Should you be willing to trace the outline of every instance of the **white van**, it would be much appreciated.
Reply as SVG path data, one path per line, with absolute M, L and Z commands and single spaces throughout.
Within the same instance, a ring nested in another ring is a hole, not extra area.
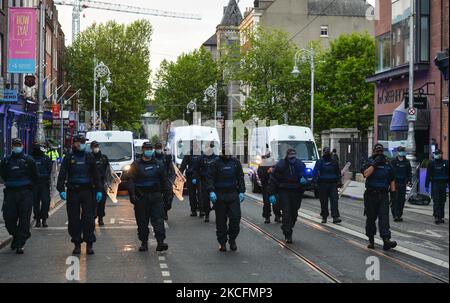
M 219 154 L 220 146 L 220 140 L 218 132 L 216 128 L 196 125 L 189 126 L 176 127 L 170 130 L 168 138 L 167 146 L 172 154 L 174 161 L 177 166 L 181 165 L 184 155 L 191 154 L 191 144 L 193 140 L 201 142 L 202 150 L 203 152 L 206 146 L 212 141 L 216 142 L 215 145 L 215 154 Z
M 134 143 L 135 155 L 136 157 L 142 153 L 142 147 L 144 143 L 150 142 L 150 140 L 148 139 L 134 139 Z
M 114 171 L 120 177 L 129 169 L 135 158 L 133 135 L 132 131 L 95 131 L 86 133 L 87 144 L 90 145 L 91 141 L 96 141 L 99 143 L 101 152 L 107 156 Z
M 306 166 L 306 173 L 310 182 L 312 179 L 312 175 L 315 164 L 319 158 L 319 154 L 310 128 L 298 126 L 282 125 L 253 128 L 249 143 L 249 176 L 252 183 L 252 188 L 255 193 L 261 190 L 261 182 L 258 176 L 257 171 L 259 165 L 270 166 L 274 165 L 280 160 L 284 158 L 288 149 L 292 148 L 296 150 L 298 158 L 304 162 Z M 311 190 L 318 194 L 312 186 L 306 189 Z

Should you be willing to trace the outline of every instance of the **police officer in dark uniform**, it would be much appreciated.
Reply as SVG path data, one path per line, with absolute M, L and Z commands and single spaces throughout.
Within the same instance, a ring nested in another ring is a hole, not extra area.
M 268 185 L 271 173 L 275 165 L 269 165 L 268 161 L 270 158 L 270 154 L 266 154 L 268 155 L 263 156 L 262 163 L 258 166 L 257 173 L 259 178 L 261 182 L 262 189 L 263 203 L 263 213 L 262 215 L 265 219 L 264 224 L 270 224 L 271 209 L 275 215 L 275 222 L 280 223 L 281 221 L 281 212 L 278 204 L 271 205 L 269 202 Z
M 71 241 L 75 246 L 72 254 L 77 255 L 81 253 L 81 243 L 86 241 L 87 247 L 86 252 L 90 255 L 94 254 L 93 243 L 97 240 L 94 233 L 95 227 L 95 223 L 94 214 L 95 204 L 103 200 L 102 187 L 94 156 L 86 150 L 86 140 L 84 136 L 79 135 L 74 138 L 72 152 L 67 155 L 62 162 L 58 178 L 57 189 L 60 193 L 60 198 L 67 201 L 66 205 L 68 217 L 68 230 L 71 237 Z
M 401 146 L 397 148 L 398 155 L 391 161 L 391 165 L 394 170 L 396 187 L 396 191 L 395 195 L 392 194 L 391 200 L 393 201 L 391 207 L 392 214 L 395 222 L 400 222 L 404 220 L 402 218 L 404 206 L 406 198 L 406 186 L 411 183 L 412 179 L 412 169 L 409 160 L 406 159 L 406 152 L 404 147 Z
M 324 146 L 323 151 L 323 158 L 317 161 L 314 168 L 313 179 L 318 186 L 321 209 L 322 223 L 326 223 L 329 215 L 328 205 L 328 201 L 330 201 L 331 211 L 331 215 L 333 219 L 333 223 L 337 224 L 341 222 L 338 206 L 338 188 L 342 186 L 341 172 L 337 161 L 333 159 L 330 148 Z
M 4 158 L 0 164 L 0 174 L 5 184 L 4 195 L 4 200 L 2 210 L 6 228 L 8 232 L 13 238 L 11 244 L 11 249 L 16 249 L 16 254 L 23 254 L 26 241 L 30 236 L 30 220 L 33 203 L 33 184 L 38 178 L 37 168 L 34 160 L 30 157 L 24 154 L 21 139 L 13 139 L 12 144 L 12 154 Z
M 214 149 L 215 145 L 214 141 L 211 141 L 208 147 L 204 153 L 201 158 L 199 171 L 200 171 L 201 209 L 205 216 L 204 222 L 209 223 L 209 216 L 211 209 L 209 193 L 207 186 L 208 180 L 208 173 L 211 166 L 213 162 L 220 158 L 214 154 Z
M 384 154 L 384 147 L 379 143 L 374 146 L 373 154 L 363 166 L 361 171 L 366 179 L 366 189 L 364 195 L 364 200 L 366 220 L 366 234 L 369 239 L 369 244 L 367 248 L 374 249 L 374 237 L 376 233 L 376 221 L 378 218 L 378 223 L 380 235 L 384 242 L 383 249 L 386 250 L 396 247 L 397 243 L 391 240 L 391 235 L 389 221 L 389 191 L 395 193 L 396 189 L 394 171 L 387 158 Z
M 199 171 L 201 156 L 201 150 L 197 140 L 193 140 L 191 154 L 184 156 L 180 168 L 180 172 L 183 173 L 185 172 L 189 197 L 190 204 L 191 210 L 191 216 L 193 217 L 197 216 L 197 211 L 200 210 L 200 217 L 203 217 L 204 215 L 203 211 L 201 210 L 199 201 L 200 199 L 200 189 L 199 185 L 200 177 L 200 171 Z
M 51 201 L 50 190 L 52 167 L 53 166 L 52 161 L 44 152 L 43 149 L 39 143 L 35 143 L 33 146 L 32 158 L 33 158 L 36 164 L 38 171 L 39 177 L 33 187 L 33 204 L 34 218 L 36 222 L 35 227 L 44 227 L 48 227 L 46 220 L 47 220 Z
M 107 196 L 106 189 L 105 191 L 106 185 L 106 177 L 108 169 L 110 169 L 110 165 L 108 157 L 101 152 L 99 144 L 96 140 L 91 143 L 91 150 L 93 155 L 96 162 L 96 165 L 102 186 L 101 190 L 102 194 L 102 198 L 100 202 L 95 205 L 94 212 L 94 218 L 98 218 L 98 222 L 99 226 L 104 226 L 103 218 L 105 217 L 105 208 Z
M 236 239 L 239 233 L 240 229 L 241 209 L 240 204 L 244 201 L 245 185 L 243 169 L 239 160 L 231 155 L 223 143 L 221 156 L 211 163 L 208 173 L 208 181 L 207 186 L 211 202 L 214 203 L 214 207 L 216 218 L 216 231 L 217 239 L 220 245 L 219 251 L 226 252 L 226 242 L 228 241 L 232 251 L 237 251 Z
M 148 225 L 150 220 L 153 227 L 155 237 L 157 241 L 157 246 L 156 251 L 164 251 L 168 249 L 168 245 L 164 241 L 166 236 L 163 216 L 164 212 L 163 194 L 167 193 L 170 189 L 166 171 L 162 162 L 156 160 L 151 142 L 145 142 L 142 147 L 142 157 L 133 162 L 130 169 L 127 174 L 127 178 L 129 187 L 130 201 L 134 206 L 135 216 L 138 227 L 138 233 L 139 239 L 142 243 L 138 251 L 148 251 L 148 246 L 149 230 Z
M 166 153 L 168 151 L 163 149 L 162 143 L 158 142 L 155 145 L 155 157 L 158 161 L 162 162 L 166 171 L 169 182 L 170 188 L 173 183 L 175 179 L 175 171 L 173 166 L 172 157 L 171 155 Z M 171 208 L 174 195 L 172 190 L 163 193 L 164 209 L 164 217 L 163 215 L 164 220 L 168 220 L 168 212 Z
M 437 149 L 433 154 L 434 159 L 429 162 L 427 170 L 426 183 L 425 183 L 428 193 L 430 182 L 432 186 L 433 211 L 433 215 L 435 218 L 435 224 L 441 224 L 445 223 L 444 218 L 445 213 L 446 191 L 448 185 L 449 177 L 449 164 L 448 160 L 443 160 L 442 158 L 443 154 L 441 150 Z
M 306 167 L 304 163 L 296 157 L 296 151 L 293 149 L 288 149 L 287 152 L 286 157 L 278 162 L 275 166 L 269 180 L 269 202 L 273 205 L 277 203 L 277 199 L 275 195 L 278 193 L 279 201 L 282 212 L 282 226 L 281 228 L 285 237 L 285 242 L 291 245 L 292 241 L 293 226 L 294 228 L 298 215 L 298 210 L 300 209 L 302 198 L 304 191 L 304 187 L 307 183 L 305 176 L 305 171 Z

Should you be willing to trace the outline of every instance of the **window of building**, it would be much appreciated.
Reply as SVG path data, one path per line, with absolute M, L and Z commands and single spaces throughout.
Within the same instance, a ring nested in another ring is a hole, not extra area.
M 407 131 L 390 131 L 390 127 L 392 119 L 392 115 L 381 115 L 383 116 L 378 116 L 378 124 L 377 128 L 378 132 L 378 141 L 397 141 L 406 140 L 407 138 Z
M 419 30 L 419 49 L 420 54 L 419 58 L 421 62 L 430 62 L 430 55 L 429 51 L 430 47 L 430 18 L 429 13 L 430 15 L 430 5 L 429 0 L 421 0 L 419 9 L 418 14 L 420 17 L 418 26 Z
M 391 68 L 391 34 L 390 32 L 377 37 L 376 38 L 375 42 L 376 46 L 376 72 L 382 72 Z
M 3 60 L 3 35 L 0 34 L 0 78 L 3 74 L 2 64 Z
M 320 37 L 328 37 L 328 27 L 327 25 L 323 25 L 321 26 Z
M 392 67 L 400 66 L 409 63 L 409 38 L 410 40 L 409 31 L 409 18 L 411 11 L 410 0 L 392 0 L 392 63 Z
M 52 35 L 51 31 L 47 31 L 46 34 L 46 52 L 51 55 L 52 45 Z
M 55 70 L 58 70 L 58 54 L 56 48 L 54 48 L 53 51 L 53 56 L 52 54 L 53 60 L 53 66 Z

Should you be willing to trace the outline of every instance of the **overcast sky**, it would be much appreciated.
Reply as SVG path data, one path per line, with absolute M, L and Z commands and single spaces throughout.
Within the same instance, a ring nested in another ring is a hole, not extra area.
M 230 0 L 101 0 L 106 2 L 137 6 L 154 9 L 167 10 L 179 12 L 201 14 L 202 20 L 191 20 L 177 19 L 153 16 L 148 16 L 98 10 L 94 9 L 87 9 L 82 12 L 81 19 L 81 30 L 85 29 L 94 22 L 100 23 L 110 20 L 114 20 L 120 23 L 129 23 L 142 18 L 148 18 L 152 23 L 154 32 L 152 37 L 151 52 L 151 68 L 154 73 L 163 59 L 174 60 L 180 54 L 197 48 L 213 34 L 223 15 L 223 6 L 227 5 Z M 66 45 L 70 44 L 72 36 L 72 10 L 70 6 L 58 6 L 59 19 L 66 37 Z M 243 14 L 246 7 L 253 7 L 253 0 L 241 0 L 239 4 Z M 373 4 L 374 0 L 367 1 Z

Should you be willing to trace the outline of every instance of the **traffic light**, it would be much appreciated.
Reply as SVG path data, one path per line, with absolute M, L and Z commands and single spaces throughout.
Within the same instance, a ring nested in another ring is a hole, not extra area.
M 25 80 L 24 82 L 27 87 L 32 87 L 36 85 L 36 80 L 35 76 L 31 75 L 27 75 L 26 77 L 25 75 Z
M 449 80 L 449 59 L 448 50 L 445 52 L 438 52 L 436 57 L 435 57 L 434 61 L 436 65 L 443 74 L 445 80 Z

